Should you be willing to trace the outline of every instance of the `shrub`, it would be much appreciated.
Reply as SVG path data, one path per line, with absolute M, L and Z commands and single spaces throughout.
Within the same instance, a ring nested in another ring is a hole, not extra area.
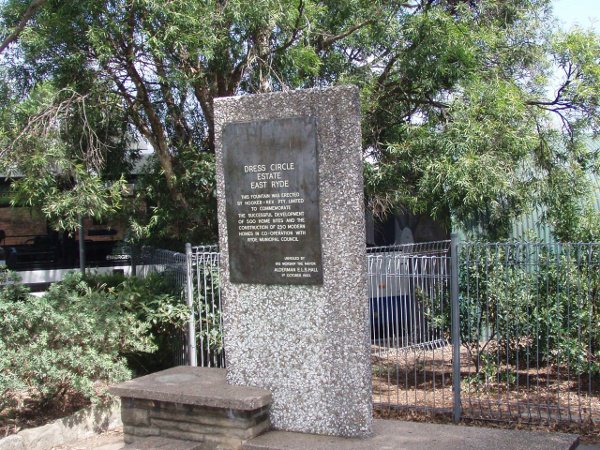
M 149 337 L 149 325 L 145 323 L 132 311 L 122 306 L 122 302 L 114 292 L 94 289 L 77 274 L 71 274 L 62 282 L 53 285 L 43 297 L 31 296 L 23 286 L 9 283 L 0 288 L 0 348 L 0 409 L 12 404 L 18 391 L 27 390 L 29 395 L 43 404 L 56 399 L 69 391 L 75 391 L 96 399 L 95 382 L 102 381 L 109 383 L 128 379 L 131 375 L 123 355 L 128 354 L 152 351 L 156 348 Z M 3 277 L 14 281 L 14 277 L 5 273 Z
M 461 247 L 459 266 L 459 327 L 461 342 L 475 367 L 475 374 L 469 377 L 468 383 L 482 383 L 494 379 L 507 381 L 516 380 L 514 370 L 532 367 L 565 370 L 570 374 L 595 376 L 600 373 L 600 248 L 597 244 L 560 244 L 552 245 L 520 243 L 472 243 Z M 448 292 L 441 291 L 431 300 L 421 300 L 428 322 L 449 339 L 451 328 L 451 311 Z
M 564 247 L 525 245 L 471 246 L 463 256 L 460 269 L 460 289 L 461 339 L 478 369 L 485 370 L 486 358 L 482 357 L 488 350 L 494 350 L 502 361 L 508 364 L 525 366 L 528 358 L 536 358 L 541 365 L 566 367 L 577 375 L 600 373 L 600 309 L 598 305 L 600 289 L 599 255 L 597 246 L 577 247 L 564 243 Z
M 89 286 L 95 290 L 114 296 L 115 307 L 136 317 L 138 321 L 148 325 L 148 335 L 156 347 L 156 351 L 151 354 L 136 352 L 130 352 L 126 354 L 130 367 L 138 374 L 149 373 L 171 367 L 176 357 L 175 352 L 181 352 L 181 348 L 177 348 L 177 344 L 181 339 L 180 335 L 187 323 L 189 311 L 183 297 L 183 290 L 172 277 L 163 273 L 152 273 L 145 277 L 125 277 L 121 275 L 100 275 L 89 277 L 85 280 Z

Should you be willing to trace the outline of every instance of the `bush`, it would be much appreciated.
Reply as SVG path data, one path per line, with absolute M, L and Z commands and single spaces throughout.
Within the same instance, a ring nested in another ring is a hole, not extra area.
M 149 325 L 141 320 L 136 312 L 127 308 L 119 296 L 107 289 L 94 289 L 77 274 L 71 274 L 62 282 L 53 285 L 43 297 L 30 296 L 25 288 L 14 282 L 14 276 L 3 273 L 4 286 L 0 288 L 0 354 L 0 409 L 13 404 L 19 391 L 27 390 L 29 396 L 43 404 L 56 399 L 70 391 L 78 392 L 90 398 L 97 398 L 94 386 L 97 381 L 112 383 L 130 378 L 131 374 L 124 355 L 129 354 L 154 351 L 156 347 L 150 338 Z
M 171 367 L 176 359 L 176 352 L 181 352 L 181 348 L 177 348 L 177 343 L 181 343 L 181 334 L 187 323 L 189 310 L 183 298 L 183 292 L 181 286 L 167 273 L 152 273 L 144 278 L 136 277 L 125 277 L 121 275 L 98 275 L 86 278 L 88 285 L 95 290 L 114 296 L 115 306 L 127 313 L 133 315 L 141 322 L 147 324 L 149 336 L 156 348 L 152 354 L 135 352 L 126 354 L 130 367 L 137 374 L 145 374 Z
M 493 380 L 510 384 L 517 381 L 517 371 L 543 368 L 546 373 L 563 370 L 574 376 L 597 376 L 600 372 L 600 246 L 596 244 L 560 244 L 552 245 L 525 243 L 472 243 L 461 246 L 459 265 L 459 327 L 461 342 L 476 369 L 466 382 L 479 384 Z M 428 321 L 449 339 L 451 334 L 451 311 L 448 292 L 442 291 L 429 301 L 422 300 Z
M 550 246 L 525 244 L 489 246 L 472 245 L 461 255 L 460 284 L 461 339 L 479 370 L 484 370 L 492 361 L 486 356 L 491 350 L 501 361 L 514 366 L 526 367 L 528 358 L 536 358 L 542 366 L 566 367 L 576 375 L 600 373 L 600 314 L 599 301 L 600 287 L 599 254 L 597 246 Z

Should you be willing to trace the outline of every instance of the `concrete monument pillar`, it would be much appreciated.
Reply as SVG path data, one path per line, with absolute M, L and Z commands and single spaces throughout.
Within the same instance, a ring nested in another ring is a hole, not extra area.
M 343 86 L 322 90 L 310 90 L 215 99 L 215 116 L 219 229 L 222 258 L 222 281 L 225 349 L 228 383 L 266 388 L 272 392 L 271 422 L 275 429 L 342 436 L 363 436 L 371 433 L 372 418 L 370 348 L 368 321 L 363 188 L 359 101 L 357 87 Z

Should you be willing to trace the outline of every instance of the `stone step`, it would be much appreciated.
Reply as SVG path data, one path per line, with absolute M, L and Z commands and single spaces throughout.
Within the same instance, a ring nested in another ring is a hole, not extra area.
M 231 385 L 226 382 L 226 369 L 179 366 L 138 378 L 113 386 L 109 389 L 112 394 L 121 397 L 150 400 L 207 407 L 222 408 L 247 411 L 254 410 L 270 405 L 272 399 L 270 391 L 265 389 L 243 386 Z
M 270 429 L 269 407 L 272 397 L 268 390 L 251 387 L 231 385 L 226 382 L 226 374 L 224 369 L 181 366 L 173 368 L 129 381 L 110 388 L 110 392 L 121 397 L 121 415 L 123 426 L 125 443 L 144 448 L 141 443 L 159 448 L 157 443 L 164 439 L 183 439 L 187 441 L 182 448 L 231 449 L 240 449 L 244 442 Z M 147 441 L 151 438 L 157 441 Z
M 204 450 L 208 448 L 217 448 L 215 447 L 208 447 L 201 443 L 161 437 L 150 437 L 131 444 L 128 444 L 121 447 L 109 448 L 106 449 L 100 448 L 94 450 Z

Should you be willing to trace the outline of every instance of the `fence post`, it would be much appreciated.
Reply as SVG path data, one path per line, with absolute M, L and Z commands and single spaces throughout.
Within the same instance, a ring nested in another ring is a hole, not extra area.
M 86 260 L 85 241 L 84 224 L 83 217 L 80 213 L 78 216 L 78 241 L 79 255 L 80 271 L 83 276 L 85 276 L 86 270 Z
M 197 367 L 196 335 L 195 328 L 195 314 L 193 296 L 193 274 L 192 251 L 191 244 L 187 242 L 185 246 L 186 262 L 186 299 L 189 310 L 188 329 L 187 337 L 188 341 L 188 361 L 190 366 Z
M 131 275 L 135 277 L 136 275 L 137 277 L 137 259 L 138 253 L 136 244 L 129 244 L 131 245 L 130 249 L 131 265 Z
M 451 286 L 451 340 L 453 351 L 452 359 L 453 371 L 452 381 L 453 385 L 453 423 L 459 423 L 461 416 L 461 389 L 460 366 L 460 344 L 461 346 L 460 331 L 459 288 L 459 279 L 458 275 L 459 271 L 458 236 L 456 233 L 451 233 L 451 278 L 450 282 Z

